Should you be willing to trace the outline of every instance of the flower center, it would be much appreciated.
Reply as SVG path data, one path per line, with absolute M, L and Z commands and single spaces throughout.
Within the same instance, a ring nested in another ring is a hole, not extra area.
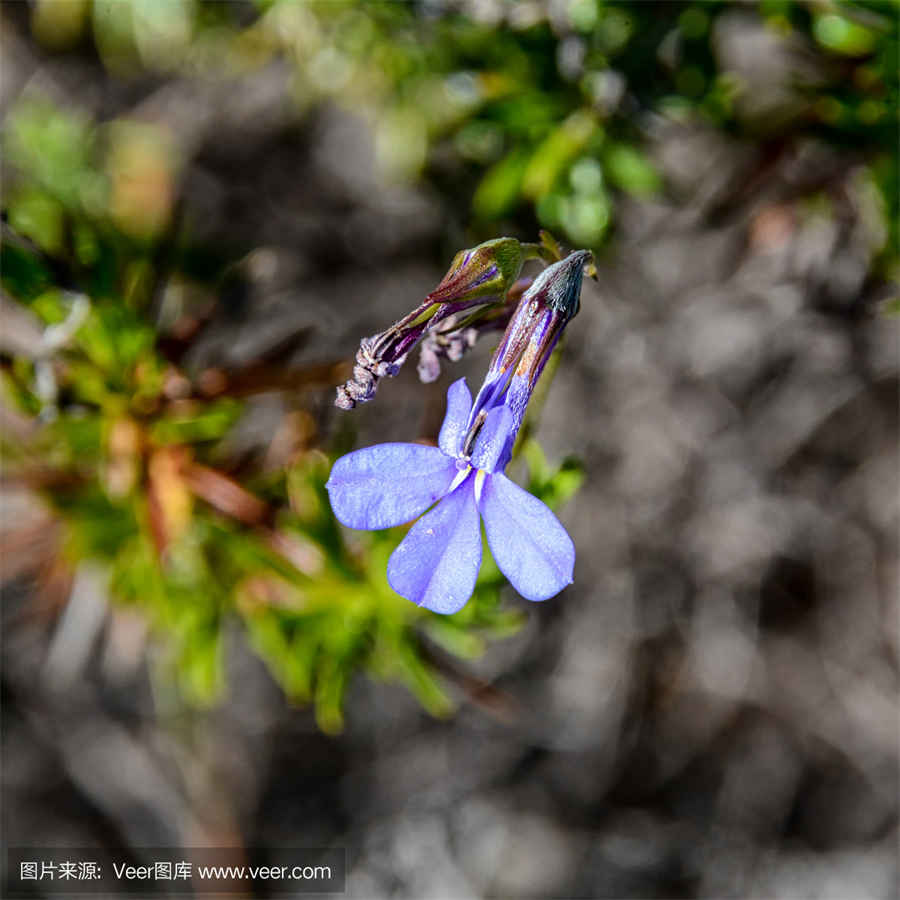
M 447 491 L 448 495 L 468 479 L 473 470 L 472 465 L 466 465 L 465 468 L 461 468 L 452 481 Z M 480 502 L 484 483 L 486 478 L 489 473 L 484 469 L 476 469 L 474 487 L 476 502 Z

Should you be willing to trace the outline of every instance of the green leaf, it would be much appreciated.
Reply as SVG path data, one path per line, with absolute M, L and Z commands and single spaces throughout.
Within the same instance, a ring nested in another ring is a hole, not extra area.
M 864 56 L 871 52 L 875 44 L 876 36 L 873 31 L 836 13 L 826 13 L 815 18 L 813 25 L 813 35 L 820 45 L 829 50 L 848 56 Z
M 453 704 L 443 687 L 433 672 L 422 660 L 417 649 L 411 644 L 407 643 L 400 650 L 397 660 L 399 676 L 429 713 L 436 716 L 446 716 L 453 710 Z
M 191 633 L 175 662 L 179 685 L 189 702 L 199 706 L 209 706 L 219 698 L 224 688 L 224 670 L 223 666 L 221 632 L 218 627 L 214 626 Z
M 529 153 L 523 148 L 516 148 L 489 169 L 480 182 L 472 199 L 472 206 L 474 214 L 485 221 L 499 218 L 512 210 L 518 201 L 523 177 L 529 158 Z
M 535 201 L 549 192 L 569 162 L 574 159 L 599 128 L 592 115 L 582 110 L 571 115 L 544 140 L 538 148 L 529 162 L 523 177 L 522 193 Z
M 347 669 L 340 658 L 323 654 L 316 676 L 315 693 L 315 710 L 316 720 L 321 730 L 328 734 L 340 733 L 343 727 L 343 719 L 342 704 L 347 682 Z
M 604 166 L 609 180 L 624 191 L 640 197 L 650 196 L 658 191 L 660 186 L 660 178 L 655 168 L 646 156 L 636 148 L 627 144 L 617 143 L 607 147 L 603 156 Z
M 80 491 L 66 492 L 57 492 L 50 498 L 54 505 L 63 515 L 67 523 L 67 549 L 72 559 L 93 558 L 111 560 L 116 558 L 124 543 L 137 534 L 138 528 L 134 510 L 130 505 L 113 504 L 95 484 Z
M 52 274 L 40 257 L 25 247 L 6 239 L 4 234 L 4 239 L 0 247 L 0 275 L 4 286 L 12 296 L 23 302 L 28 302 L 47 290 L 52 280 Z
M 539 444 L 533 439 L 529 438 L 522 446 L 521 452 L 528 465 L 529 473 L 528 490 L 553 509 L 559 508 L 578 491 L 584 479 L 584 472 L 582 464 L 574 458 L 567 458 L 555 470 L 550 466 Z
M 154 423 L 151 430 L 152 439 L 159 444 L 189 444 L 214 440 L 222 437 L 236 421 L 241 411 L 241 404 L 227 397 L 212 403 L 194 406 L 189 411 L 170 414 Z
M 424 630 L 429 637 L 450 653 L 464 659 L 475 659 L 483 655 L 486 647 L 484 639 L 478 635 L 462 629 L 453 622 L 452 618 L 439 618 L 435 617 L 426 623 Z
M 53 197 L 71 210 L 80 209 L 80 195 L 85 182 L 90 177 L 89 160 L 92 149 L 92 138 L 90 126 L 87 120 L 72 112 L 60 110 L 47 101 L 28 100 L 21 103 L 12 110 L 6 127 L 4 144 L 8 161 L 51 193 Z
M 63 249 L 64 237 L 64 211 L 62 205 L 46 192 L 33 189 L 27 189 L 11 200 L 9 210 L 9 218 L 11 226 L 25 236 L 29 237 L 41 248 L 49 253 L 57 253 Z

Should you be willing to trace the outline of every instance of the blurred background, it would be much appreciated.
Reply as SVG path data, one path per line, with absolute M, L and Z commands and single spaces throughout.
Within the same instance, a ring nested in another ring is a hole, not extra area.
M 603 0 L 418 0 L 406 3 L 280 0 L 38 0 L 0 5 L 3 195 L 0 366 L 2 433 L 3 834 L 5 845 L 86 847 L 143 862 L 142 846 L 225 846 L 260 861 L 282 846 L 348 847 L 348 893 L 355 897 L 627 897 L 889 898 L 898 895 L 897 6 L 895 2 L 607 2 Z M 569 248 L 593 248 L 599 262 L 511 473 L 556 508 L 578 548 L 574 586 L 545 604 L 526 604 L 487 561 L 473 601 L 453 618 L 424 613 L 389 590 L 384 564 L 404 532 L 350 533 L 332 519 L 323 488 L 333 458 L 358 445 L 436 437 L 448 384 L 462 374 L 477 388 L 492 350 L 487 338 L 430 386 L 417 382 L 414 360 L 355 412 L 332 407 L 359 341 L 409 312 L 440 279 L 456 251 L 503 234 L 533 242 L 544 227 Z

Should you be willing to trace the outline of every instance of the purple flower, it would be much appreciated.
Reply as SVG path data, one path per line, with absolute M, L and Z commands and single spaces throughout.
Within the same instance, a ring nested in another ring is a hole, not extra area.
M 448 614 L 462 609 L 474 589 L 482 554 L 480 523 L 483 519 L 488 543 L 500 570 L 523 597 L 536 601 L 552 597 L 573 580 L 574 544 L 550 508 L 503 475 L 533 387 L 566 322 L 577 310 L 584 262 L 590 255 L 580 251 L 543 271 L 524 294 L 498 348 L 474 405 L 464 378 L 454 383 L 448 391 L 448 404 L 437 447 L 402 443 L 382 444 L 356 451 L 336 460 L 327 485 L 334 514 L 349 528 L 380 529 L 403 524 L 421 515 L 389 559 L 387 574 L 390 585 L 401 595 L 436 612 Z
M 546 600 L 571 582 L 575 547 L 562 525 L 544 504 L 508 479 L 499 465 L 511 437 L 512 415 L 503 403 L 486 415 L 476 437 L 466 447 L 472 400 L 464 379 L 459 380 L 448 390 L 448 407 L 437 447 L 400 443 L 381 444 L 350 453 L 336 461 L 327 485 L 334 513 L 345 526 L 363 529 L 380 529 L 402 524 L 430 510 L 416 522 L 390 558 L 387 573 L 390 585 L 401 595 L 436 612 L 448 614 L 460 610 L 473 591 L 482 557 L 480 519 L 484 520 L 488 542 L 499 568 L 521 595 L 531 600 Z

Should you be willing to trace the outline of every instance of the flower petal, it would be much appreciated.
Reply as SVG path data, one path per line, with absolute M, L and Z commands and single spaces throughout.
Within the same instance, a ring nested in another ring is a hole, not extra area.
M 563 526 L 546 505 L 498 472 L 485 478 L 478 506 L 484 520 L 488 542 L 497 565 L 516 590 L 527 599 L 535 601 L 551 598 L 572 581 L 575 553 L 574 544 Z
M 386 443 L 358 450 L 341 457 L 335 462 L 326 486 L 335 516 L 346 526 L 359 529 L 381 529 L 396 526 L 414 519 L 445 494 L 457 472 L 455 461 L 435 447 L 403 443 Z
M 457 457 L 460 452 L 462 440 L 465 433 L 472 400 L 465 378 L 461 378 L 452 384 L 448 390 L 447 397 L 447 408 L 444 420 L 439 436 L 438 443 L 441 450 L 450 456 Z
M 479 516 L 473 493 L 474 478 L 470 477 L 415 524 L 390 558 L 387 570 L 388 581 L 396 592 L 417 604 L 442 614 L 455 613 L 465 605 L 473 591 L 481 563 L 482 547 Z
M 471 459 L 471 466 L 490 472 L 503 469 L 509 460 L 511 446 L 513 415 L 504 403 L 490 410 L 476 439 Z

